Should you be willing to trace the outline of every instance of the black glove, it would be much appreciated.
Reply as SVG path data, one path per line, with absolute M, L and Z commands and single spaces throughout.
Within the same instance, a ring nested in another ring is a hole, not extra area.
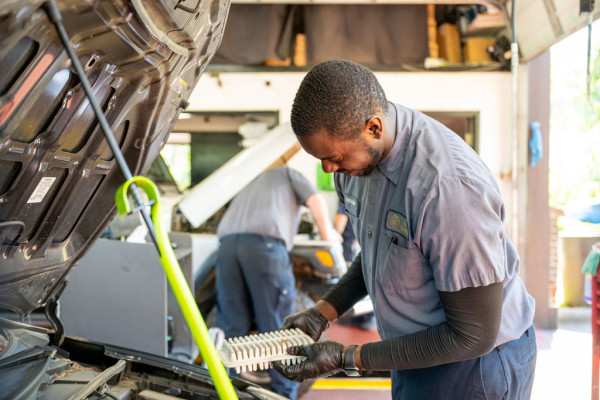
M 325 330 L 329 327 L 330 323 L 319 311 L 314 308 L 310 308 L 307 310 L 296 313 L 289 316 L 284 319 L 281 329 L 287 329 L 298 328 L 304 332 L 315 341 L 317 341 Z
M 288 354 L 292 355 L 305 356 L 307 359 L 298 364 L 290 365 L 285 365 L 281 362 L 273 362 L 272 365 L 277 371 L 285 377 L 291 380 L 300 382 L 309 378 L 323 378 L 334 374 L 343 371 L 343 363 L 344 345 L 336 342 L 327 340 L 328 341 L 317 342 L 308 346 L 295 346 L 287 349 Z

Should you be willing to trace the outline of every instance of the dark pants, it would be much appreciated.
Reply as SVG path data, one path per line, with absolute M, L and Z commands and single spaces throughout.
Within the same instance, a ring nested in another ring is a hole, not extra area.
M 223 329 L 227 338 L 243 336 L 249 334 L 253 320 L 259 332 L 270 332 L 280 328 L 284 318 L 294 312 L 296 291 L 294 278 L 288 252 L 283 242 L 270 237 L 254 234 L 234 234 L 223 237 L 218 252 L 216 276 L 217 302 L 217 310 L 216 325 Z M 288 380 L 274 370 L 270 368 L 271 389 L 275 392 L 291 399 L 296 400 L 298 383 Z
M 526 400 L 530 398 L 533 381 L 537 351 L 533 324 L 520 338 L 498 346 L 486 355 L 475 359 L 428 368 L 402 371 L 392 371 L 392 396 L 394 400 Z

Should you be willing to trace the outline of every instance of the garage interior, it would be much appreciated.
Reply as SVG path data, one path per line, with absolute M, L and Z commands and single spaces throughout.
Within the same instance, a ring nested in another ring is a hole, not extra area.
M 222 28 L 222 38 L 205 42 L 206 55 L 214 50 L 214 57 L 194 74 L 195 83 L 188 93 L 184 83 L 171 82 L 168 90 L 123 91 L 142 105 L 150 96 L 160 97 L 159 106 L 135 109 L 135 100 L 119 103 L 116 95 L 127 82 L 110 81 L 115 70 L 133 68 L 144 61 L 169 75 L 169 67 L 190 71 L 168 57 L 170 64 L 155 61 L 173 49 L 164 43 L 151 46 L 160 57 L 145 51 L 112 71 L 110 55 L 85 46 L 76 48 L 103 112 L 110 116 L 130 107 L 139 117 L 111 129 L 134 175 L 144 175 L 155 183 L 160 194 L 161 219 L 185 283 L 208 329 L 215 326 L 214 255 L 220 243 L 215 231 L 229 202 L 249 183 L 270 167 L 285 165 L 302 173 L 323 195 L 332 219 L 339 203 L 331 176 L 323 173 L 320 163 L 301 148 L 288 124 L 295 91 L 311 66 L 329 59 L 349 59 L 372 69 L 390 100 L 416 109 L 447 126 L 480 155 L 497 181 L 506 204 L 505 228 L 521 257 L 521 278 L 536 302 L 534 322 L 539 350 L 531 399 L 598 398 L 598 386 L 593 390 L 592 297 L 590 286 L 596 281 L 578 274 L 592 244 L 600 241 L 600 234 L 578 239 L 567 249 L 556 222 L 562 212 L 549 205 L 551 95 L 550 47 L 580 29 L 589 29 L 600 13 L 594 0 L 379 1 L 232 0 L 226 12 L 218 1 L 157 1 L 145 6 L 139 1 L 130 2 L 161 15 L 163 2 L 171 12 L 185 12 L 189 21 L 211 19 L 215 32 Z M 44 146 L 56 123 L 52 117 L 35 125 L 25 116 L 69 107 L 69 97 L 84 101 L 76 74 L 66 73 L 72 66 L 65 55 L 62 68 L 46 83 L 45 98 L 22 112 L 22 119 L 15 123 L 12 108 L 26 79 L 27 65 L 39 60 L 42 49 L 29 35 L 5 48 L 0 58 L 0 126 L 0 241 L 4 257 L 0 261 L 0 292 L 26 292 L 29 269 L 47 248 L 46 259 L 77 261 L 66 270 L 47 268 L 37 281 L 48 285 L 37 305 L 24 294 L 15 308 L 0 294 L 0 317 L 57 332 L 57 325 L 69 336 L 123 348 L 205 369 L 196 337 L 181 309 L 179 290 L 171 288 L 150 234 L 139 212 L 115 216 L 114 186 L 125 182 L 89 106 L 75 117 L 85 121 L 66 141 L 56 140 L 52 161 L 37 164 L 36 184 L 52 170 L 68 164 L 56 178 L 63 186 L 42 194 L 44 211 L 30 218 L 33 224 L 18 231 L 12 220 L 25 220 L 34 211 L 13 211 L 15 185 L 30 168 L 22 168 L 34 145 Z M 339 244 L 320 242 L 314 220 L 305 209 L 290 255 L 302 307 L 311 307 L 347 270 Z M 360 377 L 335 376 L 312 381 L 303 389 L 299 399 L 391 399 L 390 372 L 372 372 Z M 368 298 L 329 328 L 326 338 L 348 345 L 380 341 Z M 103 389 L 95 389 L 84 398 L 200 399 L 182 389 L 147 389 L 144 396 L 132 397 L 124 391 L 110 391 L 110 378 Z M 71 1 L 58 6 L 67 19 L 88 8 L 106 9 L 105 21 L 133 18 L 124 2 L 98 1 L 97 7 Z M 88 228 L 44 228 L 48 220 L 72 220 L 72 226 L 100 197 L 113 208 L 93 219 Z M 78 162 L 94 158 L 94 170 L 104 170 L 93 189 L 83 190 L 70 180 Z M 167 117 L 150 121 L 147 135 L 125 149 L 137 123 L 176 102 L 180 105 Z M 0 31 L 14 36 L 15 2 L 0 7 Z M 7 371 L 20 364 L 2 356 L 9 340 L 0 341 L 0 388 L 9 387 Z M 52 199 L 61 202 L 68 190 L 83 198 L 81 208 L 60 212 Z M 539 122 L 539 137 L 545 154 L 533 164 L 531 142 L 533 121 Z M 268 375 L 258 371 L 241 377 L 268 390 Z M 72 257 L 53 245 L 68 241 L 87 250 Z M 33 2 L 28 11 L 34 24 L 44 12 L 42 2 Z M 171 90 L 188 97 L 181 102 L 163 94 Z M 278 398 L 250 391 L 246 398 Z M 92 156 L 88 151 L 88 141 L 101 148 Z M 156 32 L 138 34 L 145 39 L 157 40 Z M 567 263 L 575 273 L 563 276 Z M 58 289 L 58 281 L 67 279 L 69 284 Z M 50 303 L 58 308 L 47 317 Z M 21 252 L 23 261 L 10 263 Z M 218 330 L 208 330 L 215 342 Z M 37 35 L 55 35 L 40 29 Z M 144 47 L 132 40 L 131 48 Z M 20 201 L 29 204 L 33 196 Z

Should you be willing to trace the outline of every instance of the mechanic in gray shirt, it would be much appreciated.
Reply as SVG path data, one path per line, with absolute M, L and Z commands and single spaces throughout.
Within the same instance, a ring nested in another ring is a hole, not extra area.
M 254 320 L 260 333 L 278 330 L 284 318 L 295 311 L 295 282 L 288 252 L 293 248 L 293 239 L 298 229 L 301 215 L 301 205 L 308 206 L 323 240 L 340 240 L 339 236 L 332 228 L 325 200 L 315 187 L 300 173 L 285 167 L 277 167 L 264 172 L 249 184 L 234 198 L 219 224 L 217 231 L 220 241 L 217 257 L 216 281 L 217 301 L 216 325 L 223 329 L 227 338 L 248 335 Z M 271 390 L 292 399 L 296 399 L 298 383 L 286 379 L 274 371 L 271 375 Z
M 499 189 L 491 173 L 478 156 L 459 136 L 434 120 L 416 111 L 389 102 L 372 72 L 353 62 L 334 60 L 317 65 L 305 77 L 296 95 L 290 121 L 299 141 L 306 151 L 322 161 L 324 172 L 335 172 L 336 189 L 349 214 L 362 250 L 345 275 L 313 308 L 286 318 L 282 328 L 299 327 L 317 340 L 329 324 L 368 293 L 373 301 L 381 342 L 347 346 L 331 341 L 323 341 L 307 347 L 293 347 L 288 353 L 308 356 L 306 361 L 289 367 L 277 362 L 275 368 L 292 380 L 326 376 L 343 371 L 353 376 L 363 370 L 392 370 L 392 394 L 394 399 L 526 399 L 530 397 L 537 353 L 533 326 L 534 300 L 527 292 L 519 276 L 519 257 L 504 231 L 504 206 Z

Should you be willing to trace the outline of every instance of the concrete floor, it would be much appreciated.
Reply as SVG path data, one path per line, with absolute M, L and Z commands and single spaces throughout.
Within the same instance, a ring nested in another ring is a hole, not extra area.
M 538 354 L 535 379 L 531 399 L 536 400 L 588 400 L 591 395 L 591 361 L 592 357 L 591 308 L 558 309 L 558 330 L 546 330 L 536 329 L 538 348 Z M 316 382 L 311 390 L 301 400 L 335 400 L 342 399 L 347 400 L 360 399 L 387 400 L 391 399 L 389 378 L 362 378 L 354 379 L 328 378 Z M 328 337 L 345 344 L 362 343 L 379 339 L 376 330 L 372 329 L 366 331 L 356 328 L 334 324 L 328 332 Z
M 591 308 L 562 308 L 558 310 L 558 330 L 536 330 L 538 347 L 538 354 L 532 400 L 571 399 L 582 399 L 586 400 L 591 398 L 592 337 L 591 330 Z

